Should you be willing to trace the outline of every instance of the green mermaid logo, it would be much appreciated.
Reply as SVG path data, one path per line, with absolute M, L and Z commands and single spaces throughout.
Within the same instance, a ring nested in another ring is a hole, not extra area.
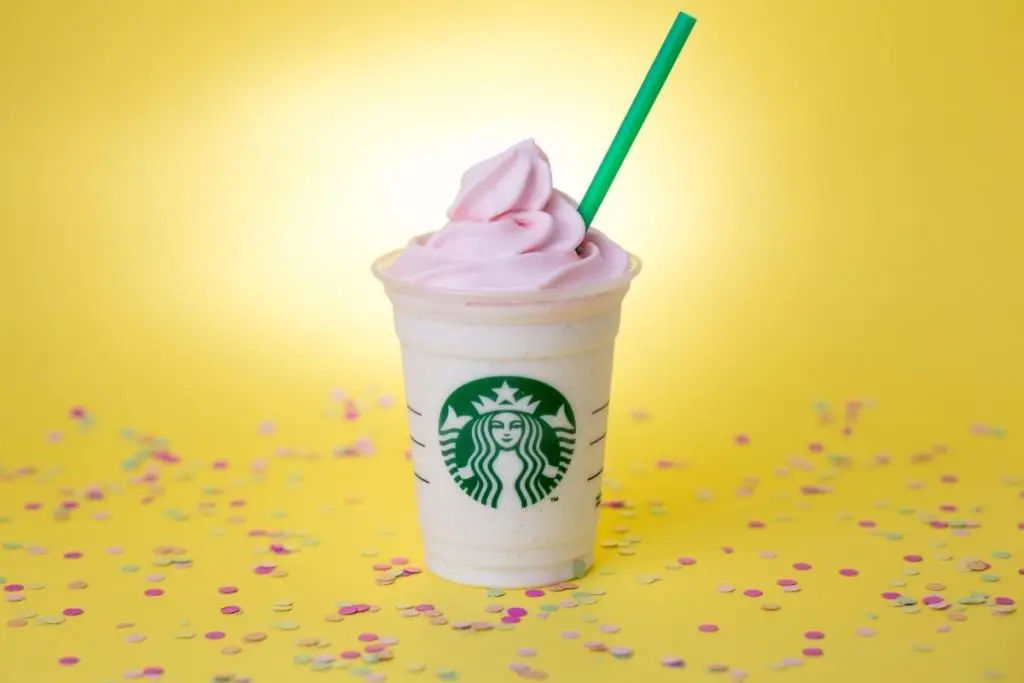
M 488 507 L 497 508 L 514 492 L 514 503 L 521 508 L 533 506 L 551 495 L 563 478 L 570 464 L 575 447 L 575 419 L 571 405 L 559 391 L 540 381 L 523 377 L 499 376 L 471 381 L 452 392 L 442 408 L 439 423 L 439 437 L 443 459 L 450 474 L 461 489 L 474 500 Z

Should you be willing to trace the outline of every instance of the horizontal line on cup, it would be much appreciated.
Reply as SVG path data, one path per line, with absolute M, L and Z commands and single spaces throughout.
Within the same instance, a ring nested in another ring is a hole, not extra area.
M 607 433 L 605 433 L 593 441 L 590 442 L 590 445 L 594 445 L 605 439 L 607 435 Z
M 588 476 L 587 481 L 591 481 L 595 479 L 603 473 L 603 468 L 597 472 L 589 477 Z
M 413 473 L 416 478 L 426 484 L 430 484 L 430 482 L 419 474 L 414 471 Z
M 422 413 L 414 409 L 409 405 L 407 403 L 407 409 L 412 413 L 418 416 L 422 416 Z
M 608 408 L 610 404 L 610 401 L 609 401 L 605 403 L 605 404 L 598 408 L 591 412 L 594 416 L 595 415 Z
M 425 444 L 417 440 L 413 437 L 410 436 L 411 441 L 415 444 L 421 447 L 425 447 Z

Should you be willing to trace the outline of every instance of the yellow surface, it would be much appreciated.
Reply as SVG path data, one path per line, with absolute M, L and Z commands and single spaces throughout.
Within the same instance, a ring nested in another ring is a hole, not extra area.
M 704 668 L 718 661 L 759 680 L 780 677 L 796 682 L 1024 680 L 1023 618 L 970 605 L 966 622 L 949 621 L 949 611 L 904 614 L 878 598 L 885 589 L 922 597 L 936 580 L 951 600 L 975 590 L 1024 599 L 1022 459 L 1015 432 L 1024 422 L 1022 185 L 1024 177 L 1024 5 L 1014 0 L 962 4 L 882 0 L 692 2 L 684 8 L 700 19 L 683 56 L 598 218 L 599 225 L 645 259 L 646 269 L 627 302 L 619 350 L 609 449 L 609 497 L 636 507 L 603 514 L 601 539 L 637 536 L 634 556 L 606 548 L 583 588 L 606 590 L 598 602 L 527 620 L 513 631 L 467 634 L 396 615 L 397 602 L 431 602 L 453 619 L 481 619 L 489 602 L 536 607 L 550 598 L 490 597 L 418 574 L 378 588 L 370 565 L 395 554 L 418 558 L 402 410 L 377 408 L 376 397 L 400 391 L 398 356 L 385 299 L 367 271 L 372 257 L 438 225 L 467 164 L 532 135 L 552 157 L 558 186 L 580 196 L 678 6 L 664 1 L 425 2 L 99 1 L 0 2 L 0 516 L 0 541 L 46 547 L 48 555 L 0 548 L 0 577 L 48 584 L 19 603 L 0 602 L 0 617 L 86 609 L 58 626 L 0 627 L 0 680 L 112 682 L 133 668 L 164 666 L 164 681 L 192 683 L 223 670 L 273 683 L 323 676 L 291 662 L 297 634 L 329 639 L 335 655 L 364 630 L 399 637 L 395 660 L 374 669 L 392 680 L 432 680 L 446 666 L 470 683 L 512 679 L 517 647 L 538 649 L 530 664 L 560 681 L 729 680 Z M 120 466 L 141 448 L 120 431 L 168 438 L 182 464 L 163 467 L 154 494 Z M 278 560 L 290 576 L 270 579 L 251 572 L 268 540 L 245 535 L 252 528 L 308 533 L 320 543 Z M 824 656 L 781 673 L 769 665 L 799 654 L 811 629 L 825 631 Z M 325 624 L 321 616 L 338 600 L 379 604 L 381 612 Z M 92 483 L 107 494 L 57 522 L 52 509 Z M 874 399 L 848 439 L 839 433 L 845 399 Z M 151 567 L 154 546 L 185 547 L 190 569 Z M 363 402 L 364 417 L 345 423 L 331 389 L 342 388 Z M 929 514 L 981 522 L 965 536 L 924 524 Z M 588 637 L 636 650 L 630 662 L 585 651 Z M 339 459 L 331 451 L 370 435 L 375 456 Z M 197 632 L 224 629 L 224 642 L 173 639 L 185 618 Z M 256 629 L 270 637 L 232 657 L 218 651 Z M 839 407 L 833 425 L 818 425 L 816 399 Z M 165 573 L 163 598 L 142 597 L 153 572 Z M 84 405 L 96 422 L 84 432 L 66 412 Z M 782 594 L 773 581 L 796 573 L 804 590 Z M 903 577 L 902 555 L 922 553 L 918 575 Z M 989 572 L 961 572 L 968 556 L 989 558 Z M 910 461 L 939 443 L 950 449 L 928 464 Z M 584 615 L 621 626 L 620 634 L 600 634 Z M 665 654 L 688 660 L 683 672 L 661 668 Z M 254 481 L 249 465 L 268 458 L 266 481 Z M 799 487 L 825 481 L 832 492 L 803 496 Z M 664 564 L 684 554 L 699 564 L 669 571 Z M 301 623 L 296 633 L 270 628 L 277 617 Z M 658 459 L 684 460 L 686 468 L 654 470 Z M 287 616 L 270 609 L 281 598 L 295 602 Z M 55 664 L 63 654 L 82 657 L 73 669 Z M 244 607 L 241 617 L 219 614 L 226 603 Z M 812 472 L 792 466 L 791 454 L 813 463 Z M 973 422 L 1007 430 L 975 435 Z M 566 628 L 583 632 L 581 642 L 558 637 Z M 715 635 L 696 632 L 705 621 L 722 627 Z M 232 597 L 215 593 L 225 583 L 242 588 Z

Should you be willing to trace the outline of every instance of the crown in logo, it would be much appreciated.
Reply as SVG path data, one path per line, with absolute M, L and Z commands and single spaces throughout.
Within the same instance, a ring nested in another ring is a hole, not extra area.
M 500 388 L 494 389 L 498 399 L 480 396 L 478 401 L 473 401 L 472 405 L 479 415 L 483 415 L 496 412 L 511 411 L 533 414 L 540 405 L 539 401 L 534 402 L 531 396 L 527 395 L 518 399 L 514 396 L 520 391 L 509 386 L 505 381 Z

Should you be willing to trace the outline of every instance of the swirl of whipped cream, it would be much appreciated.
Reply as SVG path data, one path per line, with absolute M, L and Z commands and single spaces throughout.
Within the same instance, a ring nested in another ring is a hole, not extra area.
M 586 230 L 575 201 L 553 187 L 549 159 L 531 138 L 490 159 L 479 162 L 462 175 L 460 191 L 446 214 L 450 221 L 440 230 L 413 238 L 387 271 L 393 277 L 426 286 L 454 290 L 527 290 L 570 287 L 601 282 L 625 274 L 629 267 L 629 258 L 624 250 L 595 229 Z

